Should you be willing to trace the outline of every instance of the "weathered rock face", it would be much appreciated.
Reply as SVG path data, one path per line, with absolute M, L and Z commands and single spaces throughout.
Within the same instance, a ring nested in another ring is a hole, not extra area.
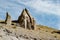
M 7 11 L 6 16 L 6 18 L 5 22 L 7 25 L 11 25 L 11 17 L 8 13 Z
M 19 24 L 26 29 L 35 29 L 35 21 L 33 17 L 32 19 L 32 17 L 29 13 L 27 9 L 24 9 L 18 19 Z

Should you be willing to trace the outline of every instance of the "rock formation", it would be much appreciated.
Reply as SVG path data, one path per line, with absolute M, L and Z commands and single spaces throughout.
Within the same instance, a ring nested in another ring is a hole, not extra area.
M 35 22 L 34 18 L 30 15 L 27 9 L 25 8 L 22 12 L 18 19 L 18 21 L 21 27 L 24 27 L 26 29 L 33 29 L 34 31 L 35 27 Z
M 8 13 L 7 11 L 6 16 L 6 18 L 5 22 L 7 25 L 11 25 L 11 17 Z

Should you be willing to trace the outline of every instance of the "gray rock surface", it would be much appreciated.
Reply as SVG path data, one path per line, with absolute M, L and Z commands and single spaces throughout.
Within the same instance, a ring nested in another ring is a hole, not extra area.
M 35 20 L 31 15 L 30 15 L 28 10 L 25 8 L 22 12 L 20 16 L 18 17 L 18 21 L 21 26 L 22 27 L 26 29 L 31 29 L 29 30 L 33 29 L 34 31 L 35 27 L 35 23 L 36 25 Z
M 0 27 L 0 40 L 60 40 L 60 38 L 56 37 L 54 37 L 58 34 L 54 35 L 48 32 L 45 32 L 41 30 L 37 31 L 39 30 L 35 31 L 37 30 L 28 30 L 21 27 L 16 26 L 16 29 L 15 26 L 12 25 L 10 26 L 5 25 L 1 24 Z M 59 37 L 60 37 L 60 36 L 59 35 Z
M 11 25 L 11 20 L 12 22 L 11 17 L 8 13 L 7 11 L 6 16 L 5 22 L 7 25 Z

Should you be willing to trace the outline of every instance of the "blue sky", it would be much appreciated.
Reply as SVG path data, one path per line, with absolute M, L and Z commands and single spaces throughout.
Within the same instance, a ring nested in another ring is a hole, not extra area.
M 32 16 L 35 18 L 37 24 L 39 24 L 47 26 L 58 29 L 60 29 L 60 0 L 0 0 L 0 20 L 5 20 L 6 15 L 6 11 L 7 13 L 8 11 L 11 16 L 13 21 L 14 20 L 18 19 L 18 17 L 21 13 L 24 8 L 27 8 Z

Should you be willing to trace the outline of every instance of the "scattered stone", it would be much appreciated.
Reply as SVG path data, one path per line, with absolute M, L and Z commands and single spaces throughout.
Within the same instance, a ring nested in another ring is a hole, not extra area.
M 60 34 L 60 30 L 56 30 L 58 31 L 54 31 L 51 33 L 56 33 Z
M 13 32 L 8 31 L 10 30 L 5 29 L 6 32 L 11 33 Z

